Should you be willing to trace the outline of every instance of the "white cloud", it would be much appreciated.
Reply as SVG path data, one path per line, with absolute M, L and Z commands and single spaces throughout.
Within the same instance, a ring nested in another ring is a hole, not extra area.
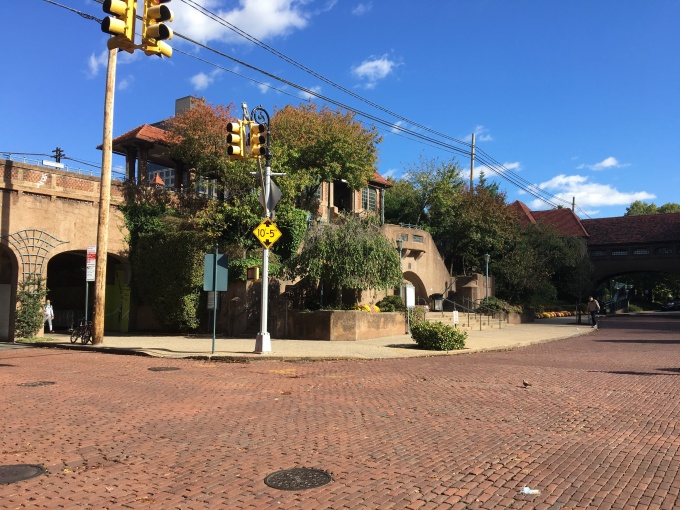
M 493 137 L 490 134 L 490 130 L 482 125 L 476 125 L 473 131 L 475 135 L 475 143 L 493 141 Z M 466 135 L 462 140 L 466 142 L 471 143 L 472 139 L 472 135 Z
M 636 192 L 622 192 L 608 184 L 590 182 L 588 176 L 561 174 L 537 185 L 542 189 L 552 194 L 570 204 L 573 197 L 580 208 L 595 208 L 599 207 L 627 205 L 637 200 L 648 200 L 655 199 L 656 195 L 644 191 Z M 535 200 L 528 204 L 531 209 L 546 209 L 546 204 L 539 200 Z
M 236 7 L 229 9 L 220 9 L 224 0 L 202 0 L 201 5 L 207 10 L 215 14 L 230 24 L 259 39 L 264 40 L 286 35 L 292 32 L 306 27 L 311 16 L 331 8 L 335 5 L 335 1 L 328 2 L 322 10 L 310 11 L 310 3 L 306 0 L 239 0 Z M 201 12 L 182 2 L 173 3 L 172 9 L 175 15 L 175 20 L 172 25 L 173 30 L 202 43 L 207 43 L 214 40 L 235 43 L 247 43 L 246 39 L 239 35 L 229 27 L 211 19 Z
M 386 179 L 391 178 L 395 178 L 398 172 L 398 169 L 391 168 L 386 171 L 387 172 L 381 173 L 379 174 Z
M 201 72 L 191 77 L 190 81 L 196 91 L 201 91 L 207 89 L 214 82 L 216 78 L 221 72 L 218 68 L 209 73 L 205 73 Z
M 91 54 L 88 60 L 88 73 L 89 77 L 93 78 L 97 76 L 101 68 L 106 68 L 108 61 L 109 50 L 105 48 L 99 55 Z
M 520 162 L 505 162 L 499 167 L 494 167 L 493 169 L 486 165 L 479 165 L 475 164 L 473 179 L 478 180 L 481 172 L 484 172 L 485 178 L 490 178 L 497 177 L 499 172 L 501 173 L 507 170 L 508 171 L 517 172 L 522 170 Z M 469 179 L 470 167 L 468 167 L 462 172 L 463 178 Z
M 393 124 L 392 128 L 390 128 L 390 131 L 395 134 L 399 134 L 403 133 L 402 129 L 408 129 L 408 125 L 403 121 L 399 120 Z
M 582 169 L 587 168 L 594 171 L 598 171 L 605 170 L 613 168 L 622 168 L 630 165 L 621 163 L 614 157 L 611 156 L 606 158 L 602 161 L 598 163 L 594 164 L 583 164 L 578 166 L 577 169 Z
M 321 93 L 321 87 L 319 86 L 315 86 L 310 88 L 309 89 L 312 93 L 309 93 L 304 91 L 300 91 L 299 94 L 302 99 L 309 101 L 313 100 L 317 96 L 313 94 L 314 93 Z
M 359 66 L 352 68 L 352 73 L 359 78 L 364 81 L 365 88 L 370 89 L 374 88 L 379 80 L 386 78 L 394 69 L 398 64 L 394 61 L 390 59 L 386 54 L 381 57 L 371 57 L 367 60 L 363 61 Z
M 134 76 L 129 76 L 131 77 L 126 77 L 118 81 L 117 85 L 116 86 L 117 90 L 121 91 L 126 90 L 130 88 L 134 82 Z
M 369 2 L 365 3 L 360 3 L 355 7 L 353 8 L 351 12 L 353 15 L 360 16 L 365 14 L 371 11 L 373 7 L 373 3 L 372 2 Z

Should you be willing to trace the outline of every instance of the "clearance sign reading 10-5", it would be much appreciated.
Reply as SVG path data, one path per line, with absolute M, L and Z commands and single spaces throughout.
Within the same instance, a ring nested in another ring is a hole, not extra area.
M 265 218 L 253 231 L 254 234 L 264 247 L 264 248 L 268 249 L 280 238 L 282 234 L 273 222 L 269 218 Z

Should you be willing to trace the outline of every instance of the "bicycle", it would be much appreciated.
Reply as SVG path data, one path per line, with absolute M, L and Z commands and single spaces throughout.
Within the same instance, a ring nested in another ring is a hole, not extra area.
M 74 328 L 71 333 L 70 340 L 71 343 L 76 343 L 80 338 L 80 340 L 84 346 L 88 343 L 92 343 L 92 321 L 81 320 L 79 325 Z

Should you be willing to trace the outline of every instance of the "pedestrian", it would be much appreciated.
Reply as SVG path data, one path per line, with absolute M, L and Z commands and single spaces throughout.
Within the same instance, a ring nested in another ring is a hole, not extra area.
M 53 308 L 49 299 L 47 299 L 44 308 L 44 321 L 48 323 L 49 328 L 49 332 L 53 332 L 53 327 L 52 322 L 54 319 L 54 312 Z
M 587 309 L 590 315 L 593 329 L 598 329 L 597 322 L 597 314 L 600 310 L 600 306 L 597 300 L 590 296 L 587 305 Z

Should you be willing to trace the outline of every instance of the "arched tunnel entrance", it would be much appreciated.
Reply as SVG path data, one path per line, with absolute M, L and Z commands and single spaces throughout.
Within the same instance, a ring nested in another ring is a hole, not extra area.
M 92 321 L 94 302 L 94 282 L 86 282 L 86 250 L 64 252 L 55 256 L 48 262 L 46 286 L 48 290 L 47 298 L 51 300 L 55 313 L 53 328 L 58 331 L 67 331 L 85 317 Z M 130 300 L 128 266 L 114 255 L 109 254 L 107 258 L 105 309 L 105 331 L 128 332 Z
M 407 271 L 403 273 L 403 278 L 413 285 L 415 288 L 415 295 L 416 305 L 429 305 L 427 290 L 423 282 L 417 274 L 411 271 Z
M 12 312 L 16 307 L 16 292 L 15 283 L 17 280 L 17 270 L 18 270 L 16 258 L 9 248 L 0 244 L 0 341 L 10 341 L 13 337 L 14 326 L 13 321 L 14 314 Z

